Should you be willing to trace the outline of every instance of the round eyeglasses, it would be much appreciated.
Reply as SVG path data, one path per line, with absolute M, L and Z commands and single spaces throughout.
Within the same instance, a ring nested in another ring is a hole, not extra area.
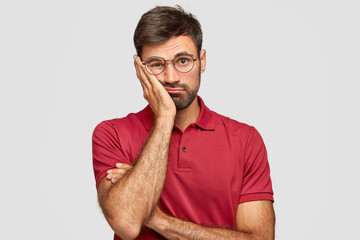
M 172 60 L 166 60 L 161 57 L 155 56 L 149 57 L 146 61 L 142 63 L 150 74 L 155 75 L 161 74 L 165 69 L 167 64 L 167 61 L 172 61 L 174 68 L 178 71 L 182 73 L 186 73 L 191 71 L 194 66 L 194 62 L 198 59 L 193 59 L 191 55 L 182 55 L 176 57 Z

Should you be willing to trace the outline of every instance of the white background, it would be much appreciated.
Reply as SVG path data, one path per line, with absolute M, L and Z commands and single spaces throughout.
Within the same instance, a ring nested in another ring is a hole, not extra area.
M 262 135 L 267 145 L 272 174 L 277 219 L 276 234 L 278 240 L 317 239 L 360 239 L 359 220 L 359 172 L 359 112 L 360 18 L 358 1 L 307 0 L 303 1 L 193 1 L 94 1 L 90 0 L 26 1 L 9 0 L 0 2 L 0 99 L 1 109 L 0 140 L 1 160 L 0 239 L 112 239 L 112 232 L 103 217 L 97 203 L 94 177 L 92 170 L 91 137 L 94 127 L 102 120 L 118 117 L 141 110 L 146 104 L 134 72 L 132 57 L 135 52 L 132 41 L 133 32 L 141 14 L 158 4 L 172 5 L 179 3 L 199 19 L 204 31 L 204 47 L 207 51 L 207 69 L 203 75 L 200 94 L 211 109 L 256 127 Z

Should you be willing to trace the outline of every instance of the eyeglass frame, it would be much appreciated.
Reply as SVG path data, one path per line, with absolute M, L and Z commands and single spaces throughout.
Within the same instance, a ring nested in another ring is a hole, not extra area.
M 163 73 L 167 66 L 167 62 L 170 61 L 172 61 L 172 64 L 175 70 L 181 73 L 187 73 L 191 71 L 194 68 L 195 62 L 198 58 L 193 58 L 193 55 L 189 54 L 183 54 L 176 56 L 171 60 L 167 60 L 161 57 L 157 56 L 152 56 L 148 58 L 143 62 L 142 61 L 142 65 L 144 65 L 147 72 L 153 75 L 158 75 L 162 73 Z M 174 60 L 177 58 L 182 57 L 182 56 L 186 56 L 191 57 L 192 61 L 193 59 L 193 64 L 189 71 L 185 71 L 187 72 L 182 72 L 180 71 L 176 68 Z M 159 58 L 163 60 L 164 60 L 165 64 L 163 70 L 159 73 L 155 74 L 149 71 L 147 67 L 146 66 L 146 62 L 152 58 Z

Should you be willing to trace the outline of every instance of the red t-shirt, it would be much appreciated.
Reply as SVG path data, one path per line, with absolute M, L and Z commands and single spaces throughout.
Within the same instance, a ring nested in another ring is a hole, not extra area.
M 175 127 L 172 133 L 170 147 L 166 180 L 159 204 L 161 209 L 167 213 L 181 219 L 188 220 L 201 225 L 225 227 L 236 227 L 235 216 L 238 204 L 249 201 L 264 200 L 273 200 L 273 194 L 266 148 L 260 135 L 255 128 L 215 113 L 207 108 L 199 96 L 201 107 L 200 116 L 196 122 L 192 124 L 183 132 Z M 137 113 L 131 113 L 125 118 L 103 121 L 95 129 L 93 135 L 93 162 L 96 184 L 105 176 L 108 169 L 114 168 L 117 162 L 129 164 L 136 158 L 153 126 L 152 110 L 148 107 Z M 161 236 L 146 227 L 137 239 L 161 239 Z M 114 239 L 121 239 L 116 235 Z

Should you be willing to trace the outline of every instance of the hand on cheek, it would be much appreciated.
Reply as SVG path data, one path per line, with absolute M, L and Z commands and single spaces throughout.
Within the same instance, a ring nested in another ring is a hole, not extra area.
M 136 69 L 136 73 L 139 80 L 143 89 L 143 95 L 149 104 L 156 118 L 170 119 L 174 119 L 176 114 L 176 108 L 174 103 L 170 96 L 163 86 L 154 75 L 150 74 L 145 68 L 140 59 L 137 55 L 134 55 L 134 65 Z

